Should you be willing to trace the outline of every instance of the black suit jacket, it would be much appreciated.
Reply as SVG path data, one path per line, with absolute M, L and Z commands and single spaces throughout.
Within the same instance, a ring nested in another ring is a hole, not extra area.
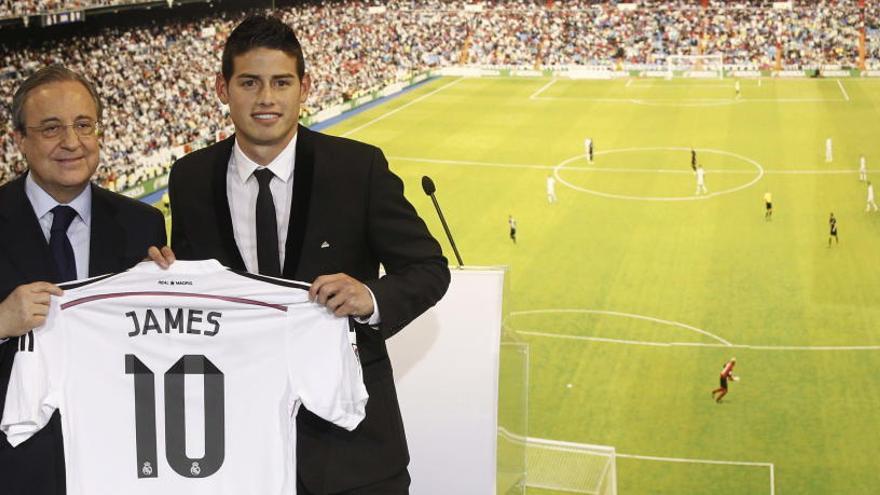
M 374 293 L 382 320 L 378 330 L 356 324 L 359 353 L 369 396 L 366 418 L 353 433 L 337 428 L 302 408 L 297 418 L 297 456 L 299 477 L 313 493 L 337 492 L 383 480 L 404 470 L 409 458 L 385 340 L 441 299 L 449 284 L 449 267 L 440 247 L 403 193 L 403 182 L 389 170 L 387 162 L 378 148 L 351 140 L 319 134 L 300 125 L 297 139 L 292 201 L 283 274 L 285 278 L 310 282 L 321 274 L 345 273 L 365 283 Z M 246 269 L 234 238 L 226 188 L 227 169 L 234 142 L 233 137 L 182 158 L 173 166 L 169 184 L 172 214 L 172 247 L 179 259 L 214 258 L 234 269 Z M 387 274 L 379 279 L 380 262 Z
M 89 276 L 126 270 L 145 258 L 148 247 L 152 245 L 163 246 L 166 241 L 164 216 L 153 207 L 92 185 L 92 207 L 90 231 Z M 17 286 L 37 281 L 57 281 L 58 277 L 52 256 L 31 204 L 24 191 L 25 175 L 0 187 L 0 300 L 5 299 Z M 4 434 L 0 433 L 0 492 L 4 495 L 59 495 L 65 492 L 65 479 L 62 438 L 58 412 L 56 412 L 46 427 L 14 450 L 7 442 Z M 12 365 L 18 346 L 15 338 L 0 345 L 0 411 L 3 410 Z

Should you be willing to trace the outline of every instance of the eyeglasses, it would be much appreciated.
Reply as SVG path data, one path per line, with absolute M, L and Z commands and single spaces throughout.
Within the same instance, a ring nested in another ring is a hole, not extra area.
M 102 127 L 99 122 L 85 121 L 78 121 L 67 125 L 53 123 L 40 126 L 27 126 L 26 129 L 38 131 L 44 139 L 55 139 L 63 135 L 68 127 L 72 128 L 77 136 L 82 137 L 93 137 L 99 134 Z

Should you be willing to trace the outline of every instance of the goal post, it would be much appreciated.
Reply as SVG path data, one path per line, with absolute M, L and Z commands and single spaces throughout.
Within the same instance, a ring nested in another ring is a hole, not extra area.
M 616 451 L 614 447 L 558 441 L 530 437 L 526 438 L 508 432 L 499 427 L 500 441 L 525 444 L 526 464 L 526 487 L 582 494 L 601 495 L 617 495 Z
M 709 55 L 671 55 L 667 57 L 667 78 L 679 77 L 692 78 L 715 79 L 723 79 L 724 75 L 724 64 L 723 55 L 719 54 L 713 54 Z

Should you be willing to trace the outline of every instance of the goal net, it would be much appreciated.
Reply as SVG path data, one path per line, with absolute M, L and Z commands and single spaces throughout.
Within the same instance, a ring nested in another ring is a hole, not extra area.
M 500 429 L 499 434 L 502 441 L 525 444 L 526 464 L 526 487 L 583 494 L 600 495 L 617 495 L 616 453 L 614 447 L 549 440 L 529 437 L 525 438 Z
M 712 55 L 671 55 L 667 57 L 667 78 L 677 77 L 694 78 L 721 79 L 724 77 L 723 63 L 723 56 L 720 54 Z

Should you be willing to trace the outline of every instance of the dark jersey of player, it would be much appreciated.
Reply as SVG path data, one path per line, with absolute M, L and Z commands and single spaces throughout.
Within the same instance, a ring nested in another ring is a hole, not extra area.
M 733 367 L 735 366 L 735 362 L 731 361 L 727 363 L 726 364 L 722 370 L 720 376 L 725 379 L 730 377 L 732 373 Z

